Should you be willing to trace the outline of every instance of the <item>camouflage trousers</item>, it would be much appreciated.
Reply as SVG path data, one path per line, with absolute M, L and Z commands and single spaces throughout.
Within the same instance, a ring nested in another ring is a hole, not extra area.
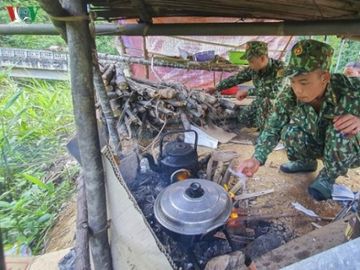
M 333 125 L 329 124 L 326 128 L 325 133 L 325 139 L 321 142 L 317 141 L 312 134 L 304 132 L 300 126 L 289 125 L 284 128 L 281 136 L 287 150 L 288 158 L 291 161 L 300 160 L 305 161 L 311 159 L 315 159 L 319 158 L 323 160 L 324 166 L 324 172 L 333 182 L 339 175 L 345 175 L 349 168 L 353 168 L 360 167 L 360 134 L 351 138 L 347 138 L 343 135 L 334 129 Z
M 241 126 L 249 127 L 253 127 L 257 128 L 261 131 L 264 127 L 267 119 L 271 113 L 272 107 L 272 100 L 268 98 L 260 97 L 258 97 L 254 99 L 254 100 L 249 106 L 245 107 L 240 110 L 238 115 L 237 118 Z

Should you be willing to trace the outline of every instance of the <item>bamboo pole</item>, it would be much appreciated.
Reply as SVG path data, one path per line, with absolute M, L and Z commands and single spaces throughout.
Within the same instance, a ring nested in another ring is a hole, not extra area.
M 341 42 L 339 52 L 337 59 L 337 60 L 334 72 L 336 72 L 334 73 L 338 72 L 339 64 L 340 66 L 340 61 L 342 56 L 343 48 L 345 43 L 345 39 L 342 39 Z
M 356 36 L 360 36 L 360 27 L 359 29 L 360 20 L 320 20 L 316 21 L 292 21 L 270 22 L 234 23 L 209 23 L 167 24 L 154 24 L 150 25 L 142 24 L 128 24 L 124 25 L 108 24 L 96 25 L 95 28 L 97 35 L 112 35 L 116 36 L 120 35 L 135 36 L 229 36 L 274 36 L 319 35 L 331 35 Z M 32 25 L 0 25 L 0 34 L 12 35 L 17 34 L 31 35 L 38 34 L 39 28 L 43 30 L 47 30 L 48 34 L 57 35 L 57 32 L 52 25 L 30 24 Z M 47 1 L 45 0 L 37 0 L 40 1 Z
M 238 72 L 244 69 L 245 66 L 234 65 L 230 64 L 223 64 L 211 63 L 205 62 L 205 63 L 190 61 L 179 59 L 174 59 L 170 57 L 153 57 L 152 61 L 150 60 L 146 60 L 142 57 L 121 55 L 115 56 L 116 55 L 99 54 L 99 55 L 103 61 L 112 61 L 123 62 L 133 64 L 138 64 L 158 66 L 177 68 L 181 69 L 196 70 L 220 71 L 229 72 Z
M 143 51 L 144 59 L 147 60 L 148 60 L 149 57 L 148 56 L 147 43 L 145 35 L 143 38 Z M 145 78 L 148 79 L 149 79 L 149 67 L 147 64 L 145 67 Z
M 93 70 L 91 50 L 91 38 L 87 20 L 66 21 L 66 25 L 69 53 L 69 57 L 70 77 L 76 126 L 78 135 L 78 140 L 85 182 L 86 194 L 87 199 L 88 215 L 88 222 L 90 233 L 90 246 L 95 270 L 112 270 L 112 265 L 110 249 L 107 230 L 107 216 L 104 179 L 104 171 L 102 163 L 98 133 L 95 112 L 93 77 Z M 81 0 L 68 0 L 62 2 L 65 9 L 73 16 L 80 16 L 86 14 Z

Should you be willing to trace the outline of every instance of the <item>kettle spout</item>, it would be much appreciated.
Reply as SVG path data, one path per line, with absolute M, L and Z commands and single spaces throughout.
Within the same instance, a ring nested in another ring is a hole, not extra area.
M 146 154 L 143 154 L 143 158 L 146 158 L 147 159 L 149 163 L 150 169 L 156 172 L 161 172 L 160 166 L 159 166 L 156 164 L 154 159 L 152 155 L 148 153 L 144 153 Z

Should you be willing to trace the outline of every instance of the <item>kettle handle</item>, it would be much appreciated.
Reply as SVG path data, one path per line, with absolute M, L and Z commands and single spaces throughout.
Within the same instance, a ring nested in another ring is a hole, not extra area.
M 198 133 L 194 130 L 190 130 L 191 129 L 187 130 L 177 130 L 168 132 L 162 135 L 160 141 L 160 149 L 159 156 L 160 160 L 162 158 L 163 148 L 163 141 L 165 137 L 171 134 L 182 133 L 190 132 L 194 132 L 195 136 L 194 146 L 194 150 L 197 151 L 198 137 Z

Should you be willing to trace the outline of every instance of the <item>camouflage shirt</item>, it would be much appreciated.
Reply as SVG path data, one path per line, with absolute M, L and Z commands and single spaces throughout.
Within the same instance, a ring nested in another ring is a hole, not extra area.
M 217 91 L 232 87 L 239 84 L 250 81 L 252 80 L 255 88 L 249 90 L 248 95 L 254 96 L 267 97 L 273 99 L 275 98 L 281 87 L 283 78 L 282 75 L 284 67 L 284 63 L 281 61 L 269 58 L 269 62 L 268 66 L 264 70 L 257 72 L 250 69 L 249 67 L 235 75 L 229 77 L 223 80 L 216 87 Z
M 328 125 L 333 125 L 332 120 L 336 115 L 351 114 L 360 117 L 360 78 L 348 78 L 341 74 L 332 74 L 330 82 L 326 89 L 319 113 L 317 113 L 311 105 L 298 101 L 290 86 L 286 87 L 279 94 L 275 102 L 274 111 L 269 118 L 267 122 L 264 130 L 259 137 L 255 150 L 254 157 L 262 164 L 264 164 L 268 155 L 276 145 L 280 139 L 282 128 L 288 124 L 292 124 L 301 127 L 303 131 L 311 135 L 317 143 L 324 146 L 325 136 L 325 132 Z M 360 133 L 353 139 L 360 139 Z

